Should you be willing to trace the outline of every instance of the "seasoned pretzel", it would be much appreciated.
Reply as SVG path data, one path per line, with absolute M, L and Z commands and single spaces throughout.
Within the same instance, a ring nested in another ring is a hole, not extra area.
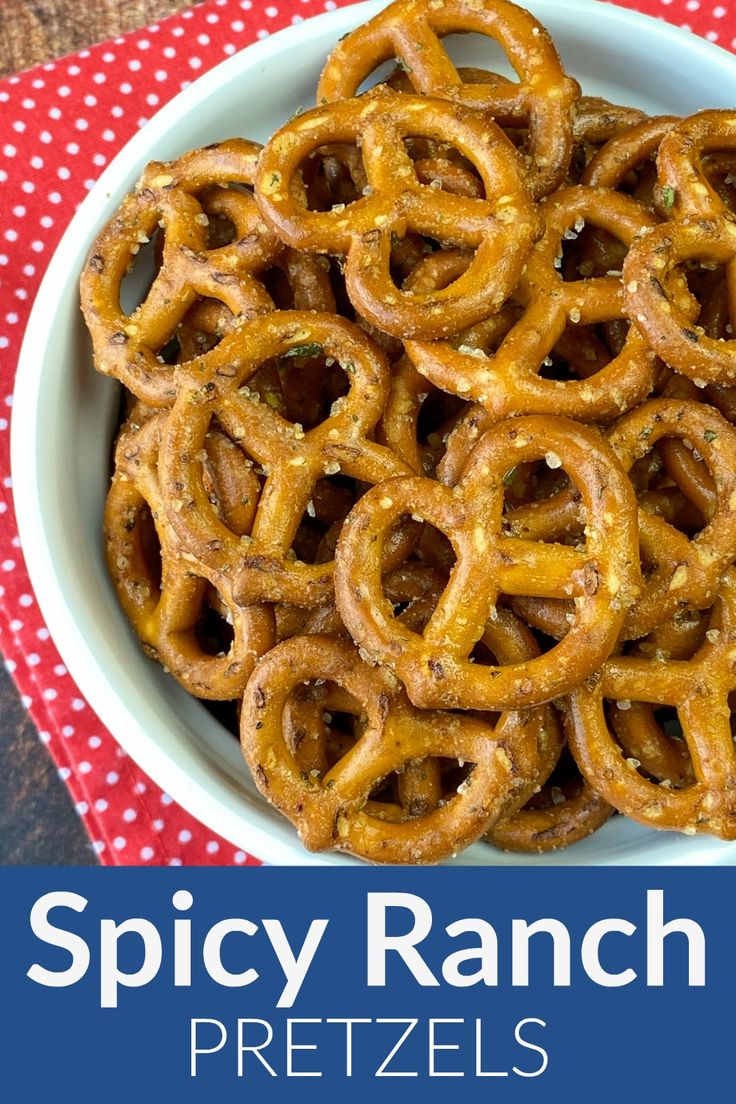
M 274 629 L 271 611 L 264 607 L 243 608 L 234 600 L 227 576 L 212 571 L 181 551 L 165 513 L 157 469 L 158 451 L 165 415 L 158 414 L 139 428 L 129 428 L 119 439 L 116 452 L 116 469 L 106 504 L 104 526 L 108 567 L 125 613 L 150 654 L 164 665 L 182 686 L 197 697 L 219 700 L 235 699 L 241 696 L 256 659 L 274 645 Z M 245 490 L 251 491 L 254 478 L 236 449 L 220 434 L 213 434 L 205 443 L 210 492 L 227 523 L 238 532 L 248 532 L 255 510 L 242 502 Z M 208 602 L 208 592 L 214 592 L 219 611 L 232 627 L 232 644 L 218 654 L 207 654 L 196 631 Z M 151 517 L 161 550 L 147 548 L 145 517 Z
M 321 252 L 347 254 L 345 278 L 352 305 L 368 321 L 394 336 L 445 337 L 499 307 L 516 284 L 539 225 L 516 152 L 495 124 L 445 101 L 400 95 L 381 88 L 361 98 L 318 108 L 295 118 L 272 137 L 261 154 L 255 192 L 266 220 L 290 246 Z M 325 212 L 304 210 L 294 190 L 297 170 L 309 153 L 331 139 L 354 142 L 359 137 L 371 193 L 340 209 Z M 403 236 L 410 230 L 476 251 L 466 272 L 444 289 L 424 294 L 399 291 L 389 272 L 392 237 Z M 414 134 L 453 143 L 479 172 L 485 192 L 484 200 L 457 195 L 422 184 L 401 139 Z
M 445 342 L 406 341 L 406 351 L 417 369 L 437 386 L 475 402 L 448 449 L 448 456 L 442 469 L 442 479 L 455 479 L 474 438 L 495 422 L 511 415 L 556 413 L 586 421 L 610 420 L 648 396 L 656 376 L 655 358 L 644 339 L 632 327 L 619 354 L 592 376 L 564 381 L 546 379 L 539 374 L 546 359 L 562 337 L 569 324 L 585 326 L 625 318 L 620 278 L 614 275 L 565 282 L 558 267 L 565 235 L 573 234 L 587 221 L 608 231 L 629 246 L 642 229 L 654 225 L 651 216 L 635 201 L 607 190 L 580 186 L 558 191 L 541 206 L 547 229 L 544 238 L 535 246 L 515 295 L 526 306 L 523 314 L 491 357 L 465 344 L 458 349 Z
M 736 376 L 736 340 L 710 336 L 697 319 L 697 306 L 692 297 L 672 287 L 672 275 L 678 267 L 693 261 L 727 265 L 730 317 L 736 317 L 736 221 L 707 175 L 703 159 L 713 151 L 736 151 L 736 111 L 704 111 L 680 122 L 661 142 L 658 157 L 658 189 L 661 204 L 672 212 L 673 220 L 638 242 L 627 258 L 624 275 L 627 308 L 632 319 L 660 356 L 670 365 L 699 384 L 731 384 Z
M 506 422 L 486 434 L 477 445 L 460 482 L 454 490 L 422 478 L 400 479 L 371 490 L 357 503 L 346 520 L 337 548 L 335 586 L 338 606 L 346 626 L 367 655 L 396 671 L 416 706 L 491 710 L 532 705 L 559 696 L 597 668 L 610 651 L 638 587 L 634 495 L 614 456 L 594 431 L 563 419 L 529 417 Z M 381 551 L 389 528 L 409 510 L 432 524 L 450 539 L 457 558 L 448 584 L 422 636 L 401 626 L 388 608 L 381 587 Z M 587 520 L 587 535 L 582 552 L 560 545 L 544 545 L 502 536 L 503 476 L 514 464 L 537 460 L 546 455 L 556 457 L 579 489 Z M 575 618 L 564 641 L 545 656 L 523 663 L 491 668 L 472 663 L 469 657 L 501 593 L 575 598 Z
M 370 484 L 411 472 L 391 451 L 367 439 L 385 405 L 389 382 L 387 364 L 375 345 L 356 327 L 336 316 L 284 311 L 258 317 L 239 331 L 237 353 L 202 387 L 193 378 L 181 392 L 168 418 L 159 462 L 168 518 L 184 547 L 210 568 L 227 574 L 239 602 L 277 601 L 310 607 L 324 605 L 332 595 L 332 562 L 307 564 L 289 554 L 301 519 L 307 511 L 317 480 L 340 472 Z M 349 392 L 334 403 L 330 416 L 309 431 L 289 422 L 265 404 L 257 402 L 247 383 L 261 364 L 271 358 L 318 351 L 338 361 L 350 379 Z M 216 515 L 204 485 L 201 453 L 213 420 L 244 450 L 247 456 L 263 467 L 265 478 L 250 536 L 237 534 Z M 399 534 L 387 562 L 400 562 L 410 548 L 405 535 Z
M 659 514 L 640 507 L 637 515 L 641 560 L 650 567 L 641 594 L 628 613 L 623 628 L 624 640 L 644 636 L 685 608 L 691 610 L 710 608 L 724 572 L 736 557 L 736 432 L 712 406 L 687 401 L 663 398 L 651 400 L 622 417 L 609 431 L 608 442 L 626 472 L 631 472 L 637 460 L 659 443 L 671 439 L 686 440 L 699 451 L 712 479 L 713 497 L 704 527 L 690 539 Z M 550 498 L 510 512 L 505 518 L 508 531 L 518 538 L 557 539 L 580 533 L 583 524 L 575 491 L 565 490 Z M 537 609 L 554 636 L 564 624 L 559 613 Z M 527 613 L 534 607 L 517 607 Z
M 724 578 L 704 645 L 690 660 L 655 661 L 632 656 L 609 659 L 598 676 L 574 691 L 569 697 L 568 741 L 581 770 L 594 788 L 621 812 L 646 825 L 690 833 L 707 832 L 725 839 L 736 839 L 736 751 L 730 727 L 729 693 L 735 688 L 734 661 L 736 654 L 736 578 L 731 570 Z M 638 759 L 626 758 L 612 737 L 604 715 L 605 700 L 649 703 L 676 707 L 691 759 L 695 782 L 681 788 L 653 783 L 638 772 Z
M 486 833 L 485 840 L 504 850 L 509 851 L 544 853 L 561 848 L 588 837 L 600 828 L 609 818 L 614 810 L 583 778 L 558 786 L 549 785 L 533 800 L 513 815 L 498 822 Z
M 479 109 L 505 121 L 527 122 L 530 130 L 529 173 L 535 198 L 547 194 L 562 183 L 571 158 L 573 112 L 580 88 L 565 72 L 547 30 L 528 12 L 504 0 L 396 0 L 391 5 L 335 46 L 323 71 L 317 90 L 318 101 L 339 101 L 355 95 L 360 85 L 382 62 L 397 56 L 417 93 L 448 98 L 463 106 Z M 464 83 L 445 50 L 440 38 L 458 32 L 476 32 L 498 40 L 520 80 L 513 82 L 495 80 L 491 84 Z
M 175 334 L 180 322 L 199 297 L 221 302 L 233 316 L 242 319 L 273 309 L 272 299 L 253 274 L 269 267 L 283 251 L 283 246 L 265 224 L 250 194 L 226 189 L 231 184 L 252 185 L 260 146 L 242 139 L 232 139 L 204 150 L 196 150 L 170 163 L 150 163 L 136 187 L 94 243 L 81 280 L 82 307 L 93 341 L 96 368 L 120 380 L 142 400 L 157 406 L 170 405 L 175 397 L 178 368 L 165 364 L 160 352 Z M 120 306 L 120 289 L 124 277 L 141 246 L 150 240 L 159 225 L 164 233 L 161 266 L 143 302 L 128 316 Z M 235 224 L 235 241 L 210 248 L 208 238 L 209 217 L 203 207 L 203 194 L 211 209 L 213 204 Z M 208 361 L 207 353 L 197 359 L 200 364 Z
M 546 710 L 503 714 L 494 726 L 470 717 L 443 712 L 420 712 L 413 708 L 389 670 L 364 664 L 351 643 L 317 635 L 292 639 L 277 646 L 257 665 L 244 696 L 241 733 L 244 754 L 260 792 L 297 826 L 303 842 L 310 850 L 336 849 L 349 852 L 375 862 L 437 862 L 476 840 L 497 816 L 523 778 L 518 774 L 517 757 L 519 746 L 536 746 L 541 716 L 546 716 Z M 353 700 L 339 703 L 365 719 L 355 744 L 331 767 L 323 759 L 318 766 L 305 771 L 303 755 L 289 745 L 284 715 L 291 695 L 301 684 L 323 679 L 335 684 Z M 437 756 L 463 761 L 473 769 L 454 793 L 428 809 L 422 801 L 404 810 L 386 810 L 370 796 L 391 773 Z

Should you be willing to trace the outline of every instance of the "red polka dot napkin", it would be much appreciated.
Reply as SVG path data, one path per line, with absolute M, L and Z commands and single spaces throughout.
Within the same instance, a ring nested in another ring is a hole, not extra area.
M 25 567 L 12 506 L 8 435 L 14 377 L 23 332 L 33 298 L 49 259 L 72 214 L 108 161 L 157 108 L 206 70 L 243 47 L 287 25 L 338 6 L 333 0 L 282 0 L 266 6 L 254 0 L 210 0 L 200 6 L 65 59 L 53 61 L 0 82 L 0 347 L 0 647 L 35 723 L 73 797 L 103 864 L 245 864 L 259 861 L 206 829 L 141 772 L 96 718 L 67 673 L 37 607 Z M 622 0 L 621 6 L 644 11 L 680 25 L 727 48 L 736 49 L 736 13 L 711 0 Z

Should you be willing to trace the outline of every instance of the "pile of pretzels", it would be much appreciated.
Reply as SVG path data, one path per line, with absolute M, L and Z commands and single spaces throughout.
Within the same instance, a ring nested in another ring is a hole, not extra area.
M 398 0 L 336 45 L 319 80 L 315 107 L 290 119 L 263 148 L 239 137 L 149 167 L 92 246 L 80 290 L 97 369 L 123 383 L 124 401 L 103 528 L 109 568 L 123 608 L 145 648 L 180 684 L 236 726 L 257 789 L 295 825 L 307 849 L 343 851 L 373 862 L 438 863 L 481 838 L 502 849 L 542 853 L 583 839 L 617 812 L 650 827 L 736 839 L 736 754 L 731 720 L 736 667 L 736 111 L 708 110 L 687 119 L 656 117 L 586 96 L 564 70 L 550 36 L 532 15 L 506 0 Z M 454 66 L 442 39 L 471 31 L 500 43 L 517 78 Z M 384 82 L 360 91 L 378 67 L 394 58 L 397 66 Z

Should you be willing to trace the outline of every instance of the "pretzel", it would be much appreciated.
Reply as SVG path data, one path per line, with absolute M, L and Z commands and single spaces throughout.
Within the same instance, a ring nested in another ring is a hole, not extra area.
M 299 249 L 347 254 L 345 277 L 349 298 L 358 312 L 379 328 L 402 339 L 408 336 L 441 337 L 473 323 L 500 306 L 516 284 L 531 245 L 538 232 L 538 222 L 516 152 L 496 126 L 476 113 L 444 101 L 396 94 L 384 88 L 360 98 L 315 109 L 293 119 L 274 136 L 261 153 L 255 191 L 264 217 L 285 242 Z M 359 136 L 370 192 L 342 210 L 308 211 L 301 206 L 295 191 L 296 170 L 309 154 L 331 140 L 355 142 Z M 392 235 L 402 237 L 409 230 L 476 251 L 466 272 L 446 288 L 422 295 L 400 292 L 391 279 L 389 268 Z M 455 195 L 421 183 L 402 141 L 409 134 L 450 142 L 463 153 L 480 175 L 485 191 L 485 199 Z
M 355 95 L 360 85 L 382 62 L 397 56 L 416 92 L 448 98 L 465 107 L 478 109 L 504 121 L 527 121 L 530 129 L 529 169 L 532 191 L 537 199 L 561 184 L 570 161 L 572 146 L 572 116 L 580 87 L 566 75 L 548 32 L 526 11 L 504 0 L 397 0 L 337 44 L 326 63 L 317 90 L 318 102 L 344 100 Z M 518 82 L 496 81 L 490 84 L 464 83 L 441 43 L 441 37 L 458 32 L 476 32 L 499 41 L 518 77 Z
M 174 401 L 179 368 L 164 363 L 160 355 L 191 307 L 200 297 L 222 303 L 232 317 L 241 320 L 274 308 L 271 298 L 255 274 L 269 268 L 283 252 L 283 246 L 265 224 L 250 194 L 228 188 L 228 184 L 252 185 L 260 146 L 242 139 L 232 139 L 205 149 L 191 152 L 171 163 L 150 163 L 136 187 L 93 244 L 81 281 L 82 308 L 92 337 L 97 370 L 121 380 L 137 396 L 153 406 L 168 406 Z M 143 302 L 128 316 L 120 306 L 120 286 L 138 251 L 155 233 L 159 226 L 164 232 L 161 266 Z M 208 243 L 208 218 L 204 203 L 233 222 L 236 240 L 213 248 Z M 207 365 L 211 353 L 196 357 L 199 365 Z
M 651 567 L 639 598 L 628 612 L 623 628 L 624 639 L 640 638 L 674 616 L 682 608 L 694 610 L 710 608 L 724 572 L 734 558 L 736 546 L 736 432 L 715 409 L 703 404 L 664 398 L 651 400 L 621 418 L 609 431 L 608 442 L 626 472 L 630 472 L 638 458 L 649 452 L 657 443 L 671 437 L 688 441 L 698 450 L 710 474 L 712 493 L 704 527 L 690 540 L 662 516 L 641 508 L 637 511 L 641 560 Z M 575 492 L 566 490 L 547 500 L 514 510 L 506 516 L 507 530 L 517 538 L 558 539 L 580 532 L 583 525 Z M 546 620 L 546 632 L 564 625 L 563 614 L 537 610 Z M 530 613 L 530 606 L 518 608 Z
M 707 832 L 725 839 L 736 839 L 736 751 L 730 729 L 728 695 L 735 688 L 734 659 L 736 644 L 736 576 L 729 570 L 723 581 L 704 644 L 690 660 L 652 660 L 631 656 L 613 658 L 604 665 L 599 675 L 570 694 L 567 730 L 570 747 L 582 771 L 593 787 L 621 812 L 644 824 L 688 833 Z M 690 756 L 695 782 L 676 789 L 667 778 L 663 786 L 640 775 L 638 759 L 626 758 L 613 739 L 605 720 L 603 701 L 642 702 L 676 707 Z
M 703 159 L 710 151 L 736 150 L 736 112 L 706 111 L 680 122 L 661 143 L 658 157 L 659 197 L 675 218 L 638 242 L 630 253 L 624 269 L 627 311 L 658 354 L 670 365 L 699 384 L 729 384 L 736 375 L 736 341 L 709 336 L 697 320 L 697 307 L 692 297 L 671 287 L 671 276 L 678 266 L 694 261 L 727 265 L 731 314 L 736 318 L 736 221 L 706 176 Z
M 335 586 L 338 608 L 349 631 L 368 657 L 396 671 L 414 704 L 423 708 L 497 709 L 530 706 L 561 695 L 595 669 L 610 652 L 638 586 L 633 493 L 614 457 L 595 432 L 563 419 L 529 417 L 501 424 L 481 438 L 456 489 L 417 477 L 403 479 L 372 489 L 357 503 L 346 520 L 337 548 Z M 381 551 L 388 531 L 398 518 L 410 511 L 441 530 L 451 542 L 457 558 L 450 580 L 422 636 L 402 627 L 387 607 L 381 588 Z M 503 475 L 515 465 L 546 456 L 559 461 L 579 489 L 587 519 L 587 535 L 582 552 L 560 545 L 543 545 L 502 536 Z M 472 664 L 470 654 L 494 608 L 499 593 L 575 598 L 575 618 L 564 641 L 541 658 L 500 667 Z
M 435 385 L 476 403 L 448 448 L 448 456 L 441 470 L 443 479 L 454 480 L 474 438 L 499 419 L 521 413 L 544 414 L 553 412 L 587 421 L 610 420 L 645 398 L 652 388 L 656 375 L 655 359 L 644 340 L 632 327 L 621 351 L 594 375 L 565 381 L 545 379 L 538 373 L 570 323 L 585 326 L 625 317 L 620 278 L 609 276 L 564 282 L 558 267 L 564 235 L 574 234 L 587 220 L 615 235 L 628 246 L 642 229 L 653 225 L 653 219 L 634 201 L 606 190 L 579 186 L 555 192 L 541 207 L 547 228 L 544 238 L 535 246 L 515 295 L 526 309 L 492 356 L 483 356 L 482 351 L 465 344 L 456 349 L 444 342 L 407 341 L 404 346 L 415 367 Z
M 332 595 L 332 562 L 307 564 L 289 554 L 300 520 L 306 513 L 319 479 L 340 472 L 369 484 L 409 473 L 410 469 L 385 448 L 367 439 L 383 409 L 388 389 L 388 372 L 383 356 L 363 332 L 337 316 L 283 311 L 256 319 L 239 330 L 237 350 L 202 387 L 193 379 L 183 386 L 168 418 L 160 456 L 160 472 L 168 519 L 185 548 L 207 567 L 228 574 L 237 601 L 244 603 L 263 601 L 320 607 Z M 258 401 L 247 382 L 265 360 L 312 350 L 335 358 L 351 380 L 348 394 L 334 402 L 331 415 L 307 432 Z M 218 517 L 204 487 L 201 453 L 214 420 L 252 461 L 262 466 L 265 477 L 250 535 L 237 534 Z M 388 553 L 387 567 L 403 558 L 411 545 L 400 531 Z
M 495 846 L 507 851 L 544 853 L 561 848 L 588 837 L 600 828 L 611 816 L 613 809 L 583 778 L 558 786 L 547 785 L 533 801 L 510 817 L 501 820 L 489 830 L 484 838 Z
M 122 607 L 149 654 L 160 661 L 186 690 L 198 697 L 221 701 L 240 697 L 257 658 L 274 644 L 273 618 L 268 608 L 252 606 L 244 609 L 234 600 L 227 576 L 214 573 L 178 548 L 176 537 L 167 521 L 157 471 L 157 456 L 165 415 L 159 414 L 140 427 L 131 423 L 121 435 L 116 449 L 116 469 L 106 503 L 104 525 L 108 567 Z M 255 511 L 242 501 L 244 490 L 255 482 L 240 456 L 221 433 L 207 439 L 205 465 L 210 475 L 210 490 L 228 524 L 238 531 L 248 532 Z M 197 630 L 208 604 L 214 601 L 231 627 L 232 641 L 227 651 L 218 646 L 219 654 L 207 654 Z M 146 516 L 153 520 L 161 551 L 147 548 Z
M 550 720 L 548 709 L 502 715 L 495 724 L 445 712 L 420 712 L 413 708 L 390 671 L 363 663 L 352 643 L 325 636 L 296 637 L 277 646 L 257 665 L 244 695 L 241 736 L 244 754 L 257 785 L 266 798 L 297 826 L 303 843 L 311 850 L 335 849 L 355 854 L 374 862 L 438 862 L 477 839 L 523 783 L 516 758 L 539 759 L 540 732 Z M 324 679 L 341 690 L 340 708 L 363 718 L 355 743 L 331 766 L 311 727 L 311 740 L 293 744 L 294 727 L 286 718 L 290 697 L 302 684 Z M 472 769 L 453 793 L 438 799 L 439 782 L 430 765 L 428 787 L 416 767 L 438 756 L 472 764 Z M 414 777 L 404 791 L 405 807 L 388 807 L 370 798 L 388 776 L 409 768 Z

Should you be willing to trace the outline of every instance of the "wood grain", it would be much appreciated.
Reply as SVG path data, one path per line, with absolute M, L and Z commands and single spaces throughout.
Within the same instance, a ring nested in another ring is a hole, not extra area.
M 0 74 L 6 74 L 76 51 L 95 42 L 115 37 L 134 27 L 142 26 L 191 5 L 184 0 L 93 0 L 11 0 L 0 0 Z
M 97 861 L 82 824 L 48 754 L 20 702 L 17 691 L 4 669 L 0 666 L 0 864 L 93 864 Z M 115 37 L 134 27 L 146 25 L 174 11 L 191 5 L 179 0 L 9 0 L 0 0 L 0 76 L 77 51 L 95 42 Z

